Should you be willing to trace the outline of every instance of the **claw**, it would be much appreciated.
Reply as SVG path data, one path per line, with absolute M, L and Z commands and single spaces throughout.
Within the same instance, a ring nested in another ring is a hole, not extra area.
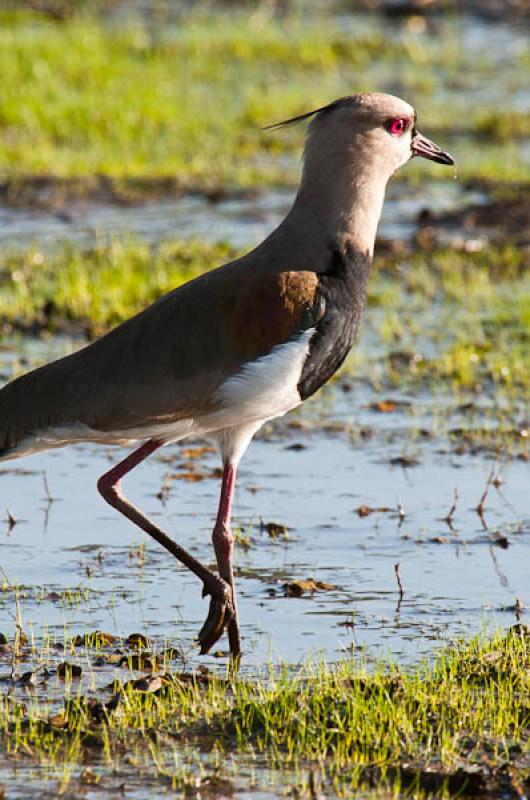
M 211 595 L 209 610 L 207 618 L 198 636 L 201 654 L 206 654 L 222 635 L 225 628 L 233 618 L 235 614 L 232 598 L 232 593 L 228 584 L 219 578 L 219 585 L 214 589 L 208 588 L 205 584 L 203 591 L 203 597 L 209 594 Z

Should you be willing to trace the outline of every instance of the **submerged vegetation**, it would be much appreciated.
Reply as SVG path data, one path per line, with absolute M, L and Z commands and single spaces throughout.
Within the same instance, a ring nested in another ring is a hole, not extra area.
M 161 671 L 126 680 L 114 680 L 107 688 L 89 696 L 76 680 L 88 667 L 91 682 L 96 683 L 98 672 L 127 659 L 104 637 L 90 642 L 82 658 L 68 646 L 68 667 L 51 654 L 54 648 L 30 654 L 43 676 L 37 688 L 35 679 L 11 679 L 17 690 L 4 696 L 0 711 L 0 739 L 9 759 L 16 763 L 28 755 L 46 762 L 50 774 L 74 785 L 87 772 L 73 766 L 87 759 L 94 765 L 92 778 L 103 790 L 110 779 L 103 771 L 112 766 L 114 776 L 161 782 L 187 793 L 227 788 L 237 791 L 237 758 L 227 771 L 228 759 L 239 753 L 240 765 L 258 764 L 271 770 L 283 768 L 283 778 L 271 771 L 267 775 L 289 794 L 314 796 L 309 787 L 316 768 L 320 782 L 344 797 L 360 785 L 386 785 L 393 796 L 405 789 L 417 796 L 481 795 L 502 791 L 504 797 L 519 797 L 527 790 L 530 772 L 529 752 L 530 714 L 529 695 L 530 639 L 527 627 L 518 624 L 506 634 L 448 645 L 433 659 L 407 671 L 387 662 L 369 670 L 354 658 L 331 667 L 321 663 L 307 664 L 297 671 L 267 672 L 256 679 Z M 192 748 L 199 754 L 194 764 L 183 765 L 183 756 Z M 146 638 L 137 636 L 122 645 L 143 649 Z M 138 669 L 138 655 L 128 657 L 133 669 Z

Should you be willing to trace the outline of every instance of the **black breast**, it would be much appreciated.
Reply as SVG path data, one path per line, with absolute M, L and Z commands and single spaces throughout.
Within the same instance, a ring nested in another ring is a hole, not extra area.
M 304 364 L 298 386 L 298 390 L 303 401 L 319 389 L 342 365 L 356 338 L 366 300 L 367 284 L 371 266 L 371 257 L 349 248 L 342 250 L 336 249 L 332 251 L 327 269 L 319 274 L 318 301 L 322 311 L 315 333 L 311 340 L 309 354 Z

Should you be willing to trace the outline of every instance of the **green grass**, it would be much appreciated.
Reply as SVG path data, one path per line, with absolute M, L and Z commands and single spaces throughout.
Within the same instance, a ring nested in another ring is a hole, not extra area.
M 499 70 L 495 56 L 484 49 L 470 52 L 458 42 L 458 21 L 446 21 L 437 36 L 431 38 L 398 28 L 396 34 L 374 22 L 365 29 L 348 28 L 328 16 L 291 14 L 280 20 L 266 13 L 233 12 L 215 15 L 189 14 L 179 24 L 154 26 L 133 16 L 115 26 L 85 15 L 58 22 L 27 13 L 0 14 L 0 72 L 4 81 L 0 104 L 0 174 L 10 180 L 36 175 L 85 179 L 101 174 L 123 180 L 144 176 L 175 179 L 183 186 L 290 184 L 296 182 L 303 131 L 264 133 L 259 127 L 357 90 L 392 90 L 398 81 L 401 93 L 417 105 L 421 127 L 438 129 L 443 145 L 455 149 L 461 177 L 522 181 L 530 178 L 530 163 L 521 156 L 520 139 L 528 133 L 528 115 L 505 104 L 492 115 L 492 104 L 483 107 L 470 99 L 476 84 L 494 80 L 501 97 L 517 92 L 524 84 L 526 52 L 519 52 Z M 430 172 L 446 179 L 449 175 L 417 159 L 402 173 L 412 179 Z M 445 87 L 456 79 L 462 85 L 449 95 Z M 455 139 L 452 133 L 464 129 L 465 137 Z
M 527 251 L 507 244 L 499 246 L 488 246 L 477 252 L 458 251 L 451 247 L 417 252 L 408 258 L 380 259 L 381 271 L 372 288 L 372 305 L 381 307 L 382 313 L 374 319 L 366 315 L 367 326 L 373 328 L 375 324 L 389 351 L 405 350 L 415 352 L 419 357 L 397 370 L 388 362 L 387 378 L 404 389 L 408 381 L 447 385 L 452 391 L 464 388 L 480 391 L 498 387 L 520 393 L 521 398 L 528 397 L 530 378 L 527 367 L 530 357 L 530 261 Z
M 0 324 L 6 330 L 11 326 L 29 329 L 35 327 L 51 331 L 67 327 L 87 332 L 91 335 L 101 333 L 137 312 L 163 294 L 209 269 L 228 261 L 236 255 L 232 247 L 224 244 L 209 245 L 186 240 L 163 244 L 155 248 L 136 240 L 124 241 L 117 240 L 108 245 L 102 245 L 85 254 L 74 246 L 59 248 L 55 254 L 48 254 L 35 250 L 24 255 L 6 255 L 0 265 Z
M 87 755 L 100 774 L 112 768 L 117 776 L 130 772 L 189 791 L 199 781 L 228 778 L 224 760 L 228 754 L 273 771 L 281 769 L 284 776 L 306 776 L 312 765 L 317 765 L 327 784 L 344 797 L 361 785 L 387 785 L 395 797 L 401 788 L 414 789 L 414 796 L 450 796 L 472 785 L 476 794 L 504 790 L 509 798 L 528 781 L 530 638 L 524 626 L 520 631 L 448 645 L 430 661 L 406 670 L 385 662 L 370 670 L 354 659 L 329 667 L 321 663 L 304 665 L 298 672 L 265 673 L 256 679 L 175 674 L 165 674 L 160 681 L 140 685 L 115 683 L 112 695 L 89 700 L 68 679 L 64 685 L 64 706 L 30 694 L 24 703 L 6 694 L 0 706 L 0 744 L 8 759 L 15 763 L 23 756 L 47 766 L 50 775 L 62 775 L 64 784 Z M 87 659 L 97 655 L 100 664 L 106 648 L 87 653 L 81 660 L 86 670 Z M 53 673 L 55 667 L 48 654 L 35 654 Z

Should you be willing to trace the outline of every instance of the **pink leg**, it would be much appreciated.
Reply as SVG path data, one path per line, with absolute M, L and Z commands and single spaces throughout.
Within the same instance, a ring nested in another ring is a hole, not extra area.
M 151 440 L 144 444 L 99 479 L 97 486 L 104 499 L 163 546 L 178 560 L 196 575 L 204 583 L 203 596 L 211 595 L 210 607 L 207 619 L 198 636 L 202 654 L 206 653 L 220 637 L 224 629 L 234 616 L 235 612 L 232 602 L 232 591 L 229 583 L 216 575 L 170 538 L 122 494 L 120 481 L 126 474 L 161 446 L 161 443 Z
M 219 573 L 222 579 L 228 583 L 232 591 L 232 606 L 235 613 L 227 625 L 231 656 L 239 657 L 241 648 L 235 588 L 232 562 L 234 539 L 230 526 L 232 503 L 236 477 L 236 467 L 228 463 L 224 469 L 223 473 L 221 494 L 218 513 L 212 537 L 218 565 Z

